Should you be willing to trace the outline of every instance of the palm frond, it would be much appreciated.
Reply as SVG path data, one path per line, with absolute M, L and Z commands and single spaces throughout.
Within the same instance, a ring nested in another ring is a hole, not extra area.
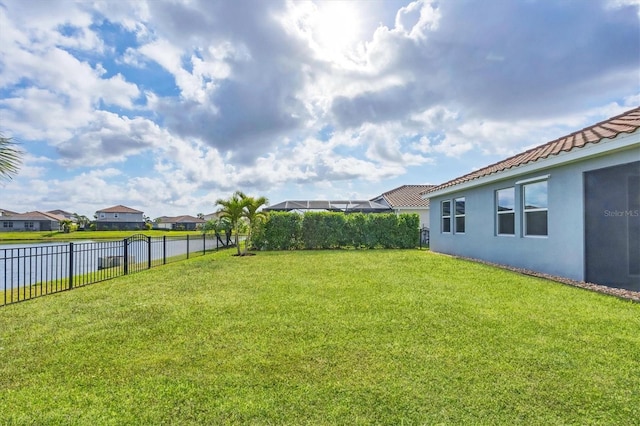
M 0 179 L 5 179 L 9 180 L 13 178 L 14 175 L 18 173 L 19 168 L 22 162 L 22 158 L 23 152 L 16 147 L 16 143 L 10 138 L 0 135 Z

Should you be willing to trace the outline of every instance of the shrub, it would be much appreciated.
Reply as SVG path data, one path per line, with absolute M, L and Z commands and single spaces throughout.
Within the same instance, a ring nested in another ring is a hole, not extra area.
M 269 250 L 314 249 L 328 249 L 352 247 L 358 249 L 363 247 L 370 248 L 412 248 L 419 245 L 419 216 L 415 214 L 372 214 L 354 213 L 346 215 L 339 212 L 308 212 L 302 215 L 296 213 L 272 212 L 264 223 L 254 230 L 253 242 L 256 248 Z
M 256 248 L 270 250 L 286 250 L 297 249 L 301 247 L 301 230 L 302 216 L 296 213 L 276 212 L 271 212 L 266 220 L 258 225 L 254 231 L 253 242 Z

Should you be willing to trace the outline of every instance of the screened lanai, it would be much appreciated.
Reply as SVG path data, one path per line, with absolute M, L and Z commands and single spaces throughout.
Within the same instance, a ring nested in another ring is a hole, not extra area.
M 367 200 L 350 200 L 346 201 L 342 200 L 333 201 L 327 200 L 289 200 L 265 208 L 264 211 L 306 211 L 310 210 L 319 211 L 329 211 L 349 213 L 353 212 L 370 213 L 379 213 L 392 212 L 392 209 L 385 205 Z

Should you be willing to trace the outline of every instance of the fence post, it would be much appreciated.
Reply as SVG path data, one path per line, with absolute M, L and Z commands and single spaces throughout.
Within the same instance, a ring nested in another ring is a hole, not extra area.
M 148 245 L 148 269 L 151 269 L 152 257 L 152 251 L 151 236 L 149 236 L 147 237 Z
M 69 289 L 73 289 L 73 281 L 74 261 L 74 243 L 70 241 L 69 246 Z
M 187 235 L 187 240 L 186 238 L 187 244 L 186 248 L 187 254 L 186 252 L 187 258 L 188 260 L 189 258 L 189 235 Z
M 166 235 L 164 235 L 163 238 L 163 265 L 166 264 Z
M 124 275 L 127 275 L 128 273 L 128 262 L 129 258 L 128 253 L 128 241 L 126 237 L 123 241 L 124 247 Z

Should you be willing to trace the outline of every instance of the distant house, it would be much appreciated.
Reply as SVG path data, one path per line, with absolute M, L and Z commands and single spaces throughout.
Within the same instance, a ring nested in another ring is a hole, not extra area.
M 429 199 L 423 198 L 421 194 L 435 186 L 433 185 L 404 185 L 386 192 L 377 197 L 372 199 L 371 201 L 387 206 L 393 210 L 396 214 L 405 213 L 417 213 L 420 217 L 420 226 L 423 228 L 429 228 Z
M 6 232 L 19 231 L 59 231 L 61 228 L 61 221 L 65 220 L 64 217 L 49 213 L 45 213 L 37 211 L 26 212 L 28 213 L 17 214 L 13 214 L 9 216 L 2 216 L 0 219 L 1 224 L 0 231 Z
M 47 211 L 47 213 L 52 214 L 59 216 L 61 216 L 68 220 L 69 220 L 75 223 L 77 220 L 73 213 L 68 212 L 63 210 L 50 210 L 52 211 Z
M 163 216 L 157 219 L 154 225 L 155 229 L 178 230 L 195 230 L 201 228 L 206 222 L 205 220 L 195 217 L 187 215 L 180 216 L 174 217 L 169 217 Z
M 442 184 L 429 190 L 424 196 L 430 199 L 431 247 L 433 251 L 474 258 L 577 280 L 640 291 L 640 107 Z
M 0 217 L 3 216 L 11 216 L 17 214 L 19 213 L 8 210 L 4 209 L 0 209 Z
M 204 215 L 203 218 L 205 221 L 206 222 L 210 221 L 211 220 L 216 220 L 220 218 L 222 213 L 218 211 L 212 213 Z
M 145 229 L 145 219 L 142 211 L 137 210 L 121 205 L 111 207 L 96 211 L 96 230 L 140 230 Z

